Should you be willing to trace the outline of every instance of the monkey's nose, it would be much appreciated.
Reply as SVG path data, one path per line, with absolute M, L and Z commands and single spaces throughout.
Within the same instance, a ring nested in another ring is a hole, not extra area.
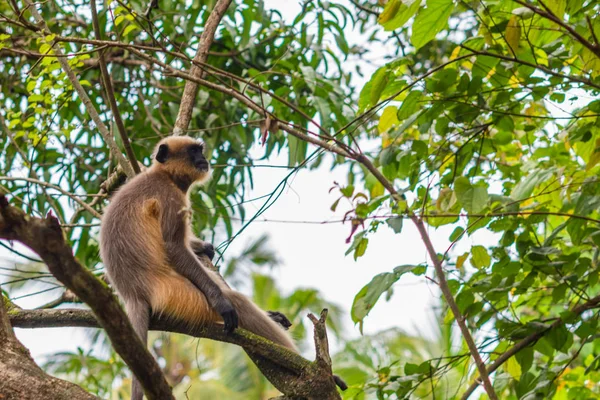
M 203 172 L 205 172 L 209 170 L 210 169 L 209 166 L 208 162 L 198 162 L 200 163 L 196 163 L 196 168 Z

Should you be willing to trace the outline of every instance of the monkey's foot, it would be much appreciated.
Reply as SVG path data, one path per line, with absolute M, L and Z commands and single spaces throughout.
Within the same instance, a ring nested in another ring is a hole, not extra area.
M 270 318 L 275 322 L 282 326 L 285 330 L 288 330 L 292 325 L 292 324 L 287 317 L 283 314 L 279 312 L 275 311 L 268 311 L 267 313 Z
M 203 256 L 201 255 L 205 255 L 212 261 L 214 258 L 215 254 L 215 250 L 213 245 L 209 243 L 205 242 L 202 248 L 194 249 L 194 253 L 199 257 Z

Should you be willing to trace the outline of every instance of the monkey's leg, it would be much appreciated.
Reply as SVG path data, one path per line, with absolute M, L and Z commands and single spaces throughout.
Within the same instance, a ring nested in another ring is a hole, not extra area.
M 218 279 L 212 279 L 210 271 L 206 269 L 198 260 L 193 252 L 183 243 L 166 241 L 165 245 L 167 252 L 167 256 L 176 272 L 182 275 L 194 284 L 206 298 L 213 309 L 220 315 L 224 323 L 224 329 L 227 333 L 231 333 L 234 329 L 238 327 L 238 312 L 233 306 L 231 300 L 224 295 L 221 286 L 217 283 Z
M 150 316 L 150 308 L 148 304 L 142 301 L 136 300 L 130 300 L 125 303 L 126 312 L 132 324 L 135 331 L 146 346 L 147 344 Z M 132 375 L 132 393 L 131 400 L 143 400 L 143 390 L 139 381 Z

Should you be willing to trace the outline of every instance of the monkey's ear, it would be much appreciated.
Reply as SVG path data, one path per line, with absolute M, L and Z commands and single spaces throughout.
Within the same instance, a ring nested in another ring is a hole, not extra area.
M 161 144 L 156 154 L 155 158 L 159 163 L 163 163 L 167 160 L 168 150 L 168 146 L 165 144 Z

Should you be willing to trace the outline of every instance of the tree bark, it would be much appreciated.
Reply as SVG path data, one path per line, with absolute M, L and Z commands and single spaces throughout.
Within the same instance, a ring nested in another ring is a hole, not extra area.
M 16 338 L 8 318 L 4 304 L 0 304 L 0 400 L 35 400 L 39 399 L 74 400 L 90 400 L 99 398 L 88 393 L 78 386 L 72 383 L 47 375 L 40 367 L 36 365 L 29 352 Z

